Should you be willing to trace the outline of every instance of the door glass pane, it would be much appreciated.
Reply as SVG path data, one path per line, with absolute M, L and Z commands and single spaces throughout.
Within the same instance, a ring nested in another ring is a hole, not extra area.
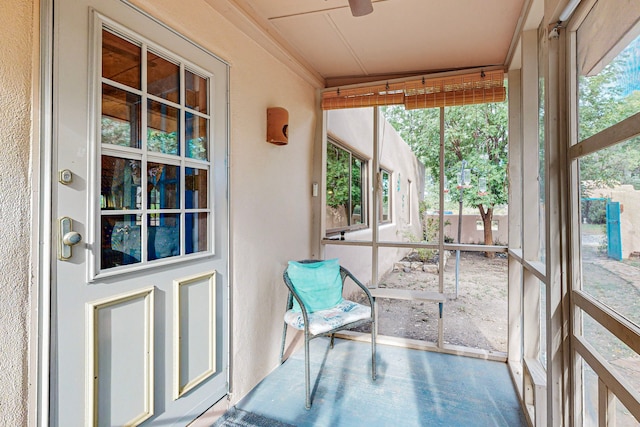
M 507 102 L 445 107 L 445 181 L 448 191 L 445 196 L 445 223 L 450 222 L 444 229 L 444 240 L 468 245 L 473 244 L 493 245 L 506 243 L 508 239 L 507 218 L 508 189 L 507 168 L 508 151 L 507 140 Z M 432 172 L 440 166 L 434 152 L 426 162 Z M 499 230 L 493 230 L 494 220 L 498 222 Z M 482 227 L 479 231 L 476 225 L 478 220 L 482 221 Z M 487 257 L 494 257 L 492 253 L 486 253 Z
M 545 118 L 546 113 L 545 102 L 545 64 L 547 64 L 546 54 L 547 50 L 546 44 L 548 39 L 545 31 L 540 31 L 538 55 L 538 212 L 539 236 L 538 259 L 542 262 L 546 262 L 545 205 L 546 207 L 545 194 Z
M 185 117 L 186 135 L 186 157 L 202 160 L 207 160 L 208 132 L 208 120 L 205 118 L 187 112 Z
M 610 364 L 612 369 L 625 378 L 626 382 L 638 392 L 640 392 L 640 355 L 585 312 L 583 312 L 583 334 L 585 339 L 597 352 L 601 356 Z
M 151 52 L 147 52 L 147 75 L 148 73 L 147 89 L 148 93 L 165 99 L 179 104 L 180 82 L 180 73 L 179 66 Z
M 137 209 L 141 207 L 141 165 L 139 160 L 135 160 L 102 155 L 101 184 L 101 209 L 108 210 Z
M 187 107 L 207 115 L 207 97 L 208 93 L 207 86 L 207 80 L 187 70 L 186 69 L 185 74 L 186 98 L 185 102 Z
M 428 274 L 419 270 L 411 273 L 430 278 L 427 290 L 438 291 L 438 267 L 443 264 L 444 272 L 444 292 L 450 297 L 444 304 L 444 339 L 446 343 L 493 351 L 506 352 L 508 335 L 508 259 L 499 255 L 488 259 L 483 252 L 460 251 L 459 255 L 454 251 L 445 251 L 442 261 L 438 258 L 424 264 L 432 272 Z M 422 290 L 409 282 L 409 289 Z
M 176 256 L 180 255 L 180 214 L 164 214 L 158 213 L 148 215 L 148 260 L 152 260 Z
M 140 135 L 141 127 L 140 123 L 141 111 L 141 101 L 140 96 L 133 94 L 106 84 L 102 84 L 102 91 L 101 143 L 127 147 L 140 148 L 141 144 L 140 139 Z
M 141 89 L 141 50 L 140 46 L 134 44 L 104 29 L 102 32 L 102 75 L 103 77 L 136 89 Z
M 185 251 L 187 254 L 199 252 L 207 250 L 207 229 L 208 213 L 187 213 L 185 216 Z
M 392 126 L 384 126 L 384 142 L 381 146 L 379 160 L 382 168 L 390 167 L 394 172 L 389 174 L 389 218 L 382 219 L 393 223 L 402 230 L 398 233 L 386 233 L 383 226 L 380 232 L 385 241 L 402 241 L 437 244 L 439 240 L 440 228 L 439 221 L 440 199 L 439 172 L 440 158 L 439 154 L 440 110 L 436 108 L 407 110 L 402 106 L 381 107 L 387 122 Z M 420 248 L 407 255 L 425 260 L 436 255 L 437 251 L 432 248 Z M 445 180 L 445 203 L 450 203 L 448 182 Z M 382 190 L 386 190 L 386 177 L 382 175 Z M 453 213 L 449 205 L 445 210 L 448 215 Z M 449 224 L 452 220 L 445 217 L 444 224 Z M 407 262 L 406 258 L 397 261 Z
M 185 209 L 200 208 L 207 208 L 208 182 L 207 177 L 208 175 L 206 170 L 186 167 L 185 170 Z
M 598 406 L 598 376 L 584 359 L 580 358 L 583 375 L 584 402 L 583 407 L 583 418 L 584 416 L 583 425 L 585 427 L 598 427 L 598 414 L 597 410 Z
M 546 297 L 547 299 L 546 290 L 546 285 L 543 281 L 539 281 L 540 295 L 540 311 L 539 315 L 540 337 L 540 343 L 539 360 L 543 366 L 547 366 L 547 352 L 546 342 L 547 337 L 546 322 Z
M 148 262 L 152 260 L 212 250 L 209 237 L 211 217 L 208 180 L 210 176 L 209 153 L 209 133 L 210 119 L 208 115 L 209 79 L 188 71 L 179 59 L 159 55 L 154 47 L 142 42 L 135 44 L 103 27 L 101 102 L 101 145 L 103 149 L 99 167 L 100 196 L 99 201 L 102 251 L 99 271 L 123 265 Z M 142 52 L 146 52 L 146 72 L 141 74 Z M 148 92 L 147 102 L 143 102 L 144 95 L 133 92 L 143 88 Z M 137 210 L 129 215 L 116 215 L 124 210 Z M 146 116 L 146 144 L 143 125 Z M 147 223 L 146 231 L 142 231 L 143 220 Z M 122 84 L 135 89 L 127 90 Z M 185 134 L 188 143 L 183 145 Z M 181 166 L 189 162 L 191 167 Z
M 139 216 L 130 214 L 128 215 L 104 215 L 101 219 L 101 268 L 104 269 L 130 264 L 139 263 L 141 259 L 141 242 Z
M 180 187 L 180 167 L 158 163 L 148 162 L 148 181 L 147 185 L 148 199 L 148 209 L 175 209 L 180 208 L 180 195 L 179 191 Z
M 582 289 L 637 324 L 640 324 L 640 241 L 637 237 L 637 231 L 640 227 L 640 136 L 630 140 L 593 153 L 579 159 L 579 169 L 581 185 L 581 228 Z
M 150 151 L 176 155 L 179 155 L 179 111 L 178 109 L 159 102 L 148 100 L 148 107 L 147 149 Z
M 578 100 L 579 140 L 583 140 L 637 113 L 640 96 L 640 41 L 640 36 L 638 36 L 612 60 L 603 68 L 597 71 L 593 70 L 582 70 L 579 63 Z M 578 50 L 581 40 L 578 37 Z
M 633 415 L 624 405 L 617 397 L 612 404 L 615 404 L 616 424 L 618 426 L 636 426 L 640 425 L 640 419 L 634 417 Z

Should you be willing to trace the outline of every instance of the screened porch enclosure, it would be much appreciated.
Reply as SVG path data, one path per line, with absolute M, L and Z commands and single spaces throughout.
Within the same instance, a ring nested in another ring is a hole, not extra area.
M 507 258 L 508 220 L 506 167 L 508 158 L 507 139 L 507 107 L 505 97 L 504 74 L 500 71 L 482 71 L 447 78 L 400 82 L 379 87 L 323 92 L 327 133 L 324 154 L 325 219 L 322 232 L 325 258 L 336 257 L 368 284 L 377 298 L 378 334 L 387 342 L 505 361 L 507 350 Z M 346 108 L 367 105 L 362 108 Z

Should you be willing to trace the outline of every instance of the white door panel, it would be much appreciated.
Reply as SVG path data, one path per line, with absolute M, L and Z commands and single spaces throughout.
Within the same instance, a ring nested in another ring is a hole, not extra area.
M 51 403 L 51 424 L 62 426 L 91 425 L 185 425 L 226 394 L 228 310 L 227 303 L 228 258 L 227 169 L 227 64 L 118 0 L 54 0 L 53 131 L 53 191 L 54 253 L 65 256 L 53 260 Z M 65 247 L 59 242 L 71 227 L 83 237 L 79 244 Z M 69 218 L 73 225 L 62 232 L 60 218 Z M 61 247 L 72 252 L 62 254 Z

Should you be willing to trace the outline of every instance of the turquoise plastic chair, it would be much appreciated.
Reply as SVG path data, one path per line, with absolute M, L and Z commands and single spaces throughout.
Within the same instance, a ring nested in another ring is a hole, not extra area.
M 348 277 L 361 288 L 369 302 L 369 306 L 360 304 L 344 299 L 337 305 L 328 309 L 312 312 L 308 310 L 296 289 L 288 273 L 289 267 L 285 270 L 283 275 L 284 281 L 289 290 L 284 321 L 280 358 L 281 363 L 283 363 L 286 335 L 288 326 L 304 331 L 305 373 L 306 398 L 305 403 L 306 410 L 311 408 L 310 383 L 310 366 L 309 343 L 312 339 L 323 336 L 330 336 L 330 348 L 333 348 L 335 333 L 341 330 L 350 329 L 367 324 L 371 324 L 372 379 L 376 380 L 376 333 L 374 309 L 374 300 L 368 288 L 364 285 L 344 267 L 340 266 L 340 273 L 343 289 L 346 278 Z M 293 310 L 293 303 L 294 299 L 299 303 L 300 311 Z M 317 260 L 304 260 L 299 262 L 305 264 L 320 262 Z

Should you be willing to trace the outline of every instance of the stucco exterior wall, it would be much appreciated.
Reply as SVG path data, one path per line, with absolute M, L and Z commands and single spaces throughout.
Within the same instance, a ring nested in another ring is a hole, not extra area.
M 31 97 L 34 9 L 32 3 L 24 0 L 3 0 L 0 17 L 0 122 L 2 154 L 0 160 L 0 228 L 0 337 L 0 426 L 26 425 L 28 418 L 28 385 L 30 298 L 31 279 L 30 275 L 31 189 L 30 178 Z
M 478 228 L 478 222 L 482 222 L 482 217 L 478 214 L 463 214 L 462 219 L 461 244 L 484 244 L 484 231 L 482 227 Z M 502 244 L 506 245 L 508 242 L 508 215 L 494 215 L 492 220 L 496 223 L 496 228 L 492 229 L 493 244 Z M 445 214 L 444 217 L 445 224 L 444 229 L 445 240 L 450 237 L 455 241 L 457 240 L 458 226 L 458 214 Z M 435 221 L 439 219 L 438 215 L 429 215 L 427 216 Z
M 637 225 L 640 224 L 640 191 L 635 190 L 632 185 L 620 185 L 613 188 L 594 190 L 590 193 L 592 197 L 599 197 L 608 198 L 612 201 L 619 202 L 621 207 L 620 220 L 622 251 L 622 257 L 625 259 L 629 258 L 632 253 L 636 252 L 640 252 L 640 232 Z
M 421 234 L 421 227 L 419 219 L 419 195 L 424 187 L 424 167 L 413 154 L 410 148 L 402 139 L 392 126 L 382 119 L 380 125 L 380 166 L 391 173 L 390 191 L 391 203 L 391 222 L 382 224 L 379 229 L 379 241 L 409 241 L 413 235 L 417 240 Z M 373 109 L 369 108 L 329 111 L 327 115 L 327 134 L 336 141 L 360 154 L 368 161 L 368 184 L 370 188 L 374 185 L 373 154 Z M 372 278 L 371 267 L 371 249 L 367 248 L 348 246 L 328 245 L 325 250 L 325 258 L 340 258 L 341 262 L 365 284 L 369 284 Z M 410 250 L 397 248 L 382 248 L 379 253 L 378 277 L 392 269 L 394 263 L 402 258 Z M 372 231 L 371 227 L 347 233 L 345 237 L 350 240 L 372 241 Z M 372 222 L 373 202 L 370 196 L 368 202 L 370 225 Z
M 311 190 L 314 135 L 316 125 L 315 89 L 234 26 L 203 0 L 142 0 L 134 3 L 189 38 L 230 63 L 230 176 L 232 282 L 232 404 L 242 397 L 278 364 L 286 289 L 281 279 L 287 260 L 311 257 Z M 274 105 L 289 110 L 289 145 L 279 146 L 266 143 L 266 110 Z

